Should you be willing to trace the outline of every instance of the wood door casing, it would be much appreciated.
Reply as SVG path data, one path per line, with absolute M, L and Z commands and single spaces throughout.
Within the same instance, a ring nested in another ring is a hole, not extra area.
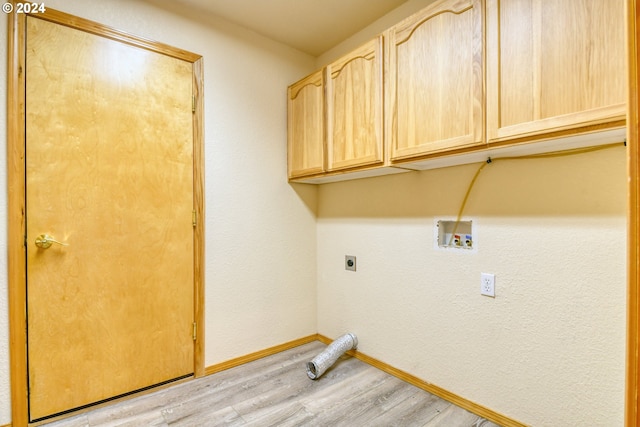
M 36 275 L 42 273 L 50 281 L 58 275 L 58 269 L 36 264 L 42 260 L 55 262 L 62 261 L 59 265 L 60 269 L 65 268 L 65 263 L 76 256 L 71 252 L 83 245 L 85 250 L 93 244 L 95 248 L 93 255 L 101 249 L 110 252 L 102 240 L 93 238 L 92 244 L 83 243 L 79 242 L 87 233 L 73 233 L 71 246 L 65 249 L 53 247 L 41 252 L 29 252 L 34 248 L 31 236 L 37 234 L 35 225 L 28 230 L 32 233 L 26 236 L 26 192 L 24 181 L 26 166 L 24 162 L 25 154 L 25 116 L 24 112 L 25 104 L 25 72 L 27 68 L 25 57 L 27 36 L 26 25 L 27 19 L 31 21 L 36 18 L 27 18 L 23 15 L 13 15 L 9 27 L 9 44 L 10 48 L 9 63 L 9 84 L 8 109 L 10 119 L 8 125 L 9 132 L 8 139 L 9 205 L 9 268 L 10 284 L 9 288 L 10 328 L 11 345 L 10 350 L 12 370 L 11 369 L 12 415 L 14 425 L 25 425 L 29 421 L 27 400 L 26 363 L 27 356 L 26 349 L 27 337 L 25 333 L 26 321 L 23 314 L 27 311 L 26 298 L 26 281 L 25 272 L 27 264 L 27 251 L 32 257 L 28 263 L 29 268 L 35 267 L 41 271 L 33 271 Z M 184 87 L 188 88 L 185 101 L 180 103 L 186 107 L 183 121 L 187 126 L 183 133 L 182 143 L 186 138 L 189 142 L 188 162 L 182 162 L 188 181 L 189 207 L 185 209 L 187 226 L 181 229 L 188 230 L 190 237 L 190 243 L 187 251 L 190 261 L 189 271 L 190 279 L 190 285 L 187 290 L 190 295 L 189 302 L 176 305 L 188 307 L 190 322 L 181 329 L 185 332 L 179 335 L 188 337 L 183 342 L 189 342 L 189 348 L 182 358 L 188 366 L 186 372 L 190 374 L 195 371 L 196 375 L 203 375 L 204 370 L 203 357 L 203 271 L 202 265 L 203 259 L 203 221 L 199 220 L 204 215 L 203 202 L 202 147 L 202 105 L 201 86 L 202 76 L 201 57 L 197 55 L 165 45 L 138 38 L 94 22 L 62 13 L 48 8 L 46 13 L 38 16 L 43 22 L 47 21 L 59 23 L 66 27 L 80 29 L 87 34 L 98 34 L 103 36 L 103 40 L 118 44 L 120 48 L 125 45 L 130 49 L 134 48 L 147 54 L 155 52 L 161 54 L 172 61 L 184 62 Z M 104 199 L 109 200 L 115 204 L 126 199 L 126 188 L 132 188 L 133 184 L 127 181 L 128 186 L 120 183 L 120 188 L 107 188 L 108 178 L 121 174 L 122 166 L 114 170 L 102 171 L 103 176 L 102 183 Z M 63 157 L 63 163 L 50 161 L 51 156 L 47 155 L 45 161 L 40 160 L 35 167 L 50 175 L 47 184 L 51 188 L 61 188 L 65 186 L 59 178 L 59 167 L 68 165 L 62 164 L 79 160 L 77 155 L 70 160 Z M 64 197 L 64 203 L 48 207 L 41 211 L 46 215 L 35 215 L 41 218 L 45 217 L 48 213 L 63 206 L 63 210 L 67 210 L 75 204 L 89 206 L 81 198 Z M 101 222 L 102 227 L 96 226 L 93 235 L 105 235 L 110 231 L 105 225 L 115 224 L 118 220 L 117 216 L 112 218 L 105 212 Z M 62 107 L 75 108 L 88 116 L 92 113 L 91 109 L 84 108 L 87 104 L 82 104 L 85 100 L 78 98 Z M 112 269 L 108 268 L 107 274 L 99 274 L 97 282 L 107 283 L 108 288 L 118 279 L 117 274 L 112 274 Z M 147 342 L 143 339 L 133 344 L 131 349 L 135 348 L 136 356 L 140 358 L 152 348 L 145 347 Z M 130 154 L 129 150 L 120 150 L 115 156 L 123 155 L 118 160 L 119 165 L 130 165 L 129 171 L 135 169 L 140 163 L 128 163 L 124 156 Z M 145 362 L 154 368 L 164 364 L 162 356 L 150 355 Z M 137 310 L 148 316 L 148 308 L 156 305 L 156 300 L 169 299 L 158 296 L 143 306 L 139 306 Z M 149 218 L 132 209 L 130 217 L 144 224 L 149 224 Z M 116 254 L 119 261 L 114 264 L 122 262 L 143 261 L 145 257 L 137 255 L 126 258 Z M 118 98 L 126 103 L 133 104 L 137 107 L 141 107 L 140 103 L 145 102 L 145 96 L 133 101 L 122 96 Z M 53 138 L 55 143 L 48 143 L 52 156 L 59 148 L 61 138 Z M 60 127 L 60 123 L 54 120 L 40 126 L 53 131 Z M 159 89 L 173 86 L 173 81 L 158 85 L 159 81 L 152 79 L 148 82 Z M 131 317 L 125 326 L 131 330 L 142 325 Z M 137 136 L 128 131 L 127 135 L 122 135 L 120 148 L 124 147 L 126 141 L 131 141 L 126 137 L 133 138 Z M 77 181 L 82 183 L 87 188 L 90 184 L 91 174 L 87 174 Z M 138 108 L 139 112 L 150 117 L 155 113 L 153 109 Z M 153 203 L 152 199 L 138 194 L 133 194 L 144 203 Z M 29 192 L 35 191 L 34 197 L 39 197 L 36 184 L 28 184 Z M 142 377 L 138 369 L 132 372 L 129 368 L 130 378 Z M 96 204 L 92 203 L 94 213 L 100 210 L 96 207 L 108 205 L 107 200 L 100 206 L 100 201 Z M 193 337 L 194 333 L 193 321 L 197 321 L 200 326 L 195 333 L 196 340 L 194 345 Z M 164 177 L 173 174 L 175 170 L 172 165 L 166 169 Z M 146 271 L 148 277 L 158 274 L 150 269 L 141 269 L 139 271 Z M 50 356 L 54 353 L 47 348 L 40 347 L 39 352 L 45 352 Z M 37 99 L 31 94 L 26 102 L 32 105 Z M 155 321 L 153 317 L 145 317 L 144 323 L 151 324 Z M 91 373 L 96 376 L 105 375 L 99 370 L 94 369 Z M 29 156 L 36 160 L 38 156 L 35 151 L 29 151 Z M 41 120 L 31 117 L 30 123 L 45 123 Z M 122 84 L 127 78 L 124 71 L 119 77 Z M 197 212 L 197 221 L 195 227 L 192 223 L 194 217 L 193 210 Z M 161 241 L 168 236 L 161 233 L 155 241 Z M 28 136 L 37 135 L 37 130 L 26 131 Z M 111 55 L 108 65 L 113 66 L 115 56 Z M 69 347 L 77 347 L 77 342 L 71 341 Z M 114 189 L 113 198 L 105 193 Z M 150 239 L 146 244 L 146 250 L 152 246 Z M 151 128 L 146 128 L 147 133 L 153 137 L 157 136 L 150 133 Z M 37 208 L 37 203 L 31 203 L 28 207 Z M 77 79 L 78 86 L 73 90 L 81 88 L 80 79 Z M 122 95 L 122 91 L 112 91 L 118 96 Z M 122 309 L 127 304 L 121 303 L 117 309 Z M 69 236 L 55 235 L 61 240 Z M 90 365 L 92 360 L 84 360 L 83 363 Z M 131 293 L 133 288 L 127 288 L 126 294 Z M 174 260 L 170 259 L 166 264 L 170 266 Z M 161 96 L 151 101 L 155 102 L 165 96 Z M 149 156 L 146 157 L 145 166 L 149 163 Z M 165 260 L 170 257 L 165 254 L 161 254 Z M 124 372 L 123 366 L 119 366 L 119 372 Z M 144 173 L 143 179 L 152 175 Z M 134 352 L 127 347 L 127 352 L 131 354 Z M 87 135 L 87 140 L 91 139 L 94 135 Z M 86 337 L 86 334 L 78 333 L 78 336 Z M 101 150 L 101 156 L 106 156 L 105 152 Z M 134 118 L 126 117 L 123 122 Z M 66 269 L 75 272 L 74 267 Z M 76 394 L 83 394 L 80 388 Z M 66 197 L 68 188 L 63 190 Z M 77 370 L 78 366 L 73 365 L 73 370 Z M 127 72 L 131 72 L 133 67 L 129 67 Z M 171 299 L 171 304 L 175 305 L 175 300 Z M 54 306 L 53 301 L 49 301 L 49 305 Z M 59 309 L 64 309 L 62 305 L 58 304 Z M 29 346 L 37 345 L 30 341 Z M 84 152 L 82 148 L 75 153 Z M 159 185 L 156 189 L 161 189 L 163 185 Z M 56 114 L 49 114 L 50 119 Z M 73 317 L 79 313 L 72 312 Z M 42 371 L 37 376 L 41 378 Z M 195 102 L 191 99 L 194 94 Z M 192 106 L 196 107 L 192 113 Z M 122 227 L 126 234 L 126 227 Z M 102 265 L 109 265 L 108 261 Z M 125 59 L 121 57 L 116 59 L 120 60 Z M 133 276 L 139 273 L 134 271 Z M 32 214 L 30 218 L 36 219 Z M 136 279 L 128 278 L 134 282 Z M 100 104 L 99 99 L 95 104 Z M 115 130 L 118 126 L 112 126 Z M 114 148 L 115 152 L 120 149 Z M 156 178 L 161 175 L 155 174 Z M 101 145 L 100 150 L 105 147 Z M 50 66 L 51 61 L 47 60 Z M 123 177 L 127 179 L 133 177 Z M 160 198 L 155 201 L 160 202 Z M 79 144 L 76 148 L 83 145 Z M 163 251 L 167 250 L 166 246 Z
M 627 190 L 628 202 L 627 252 L 627 338 L 625 408 L 625 426 L 637 426 L 640 421 L 640 267 L 640 153 L 639 145 L 640 127 L 640 74 L 637 61 L 640 57 L 640 11 L 637 0 L 627 0 L 626 5 L 627 37 L 628 79 L 627 142 L 627 160 L 628 182 Z

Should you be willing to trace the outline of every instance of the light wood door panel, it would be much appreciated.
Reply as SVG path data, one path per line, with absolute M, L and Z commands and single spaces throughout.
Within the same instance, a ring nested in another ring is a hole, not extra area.
M 489 142 L 528 136 L 610 122 L 624 120 L 626 104 L 624 14 L 624 0 L 561 0 L 550 2 L 539 0 L 487 0 L 487 113 Z
M 383 111 L 382 36 L 380 36 L 329 65 L 326 70 L 327 132 L 328 171 L 381 163 L 383 160 Z
M 34 420 L 190 374 L 194 371 L 193 337 L 194 305 L 194 232 L 191 215 L 194 207 L 192 88 L 193 71 L 191 63 L 29 16 L 27 23 L 26 113 L 27 285 L 30 420 Z M 47 233 L 69 245 L 40 249 L 34 243 L 37 235 Z
M 403 159 L 451 149 L 483 144 L 483 107 L 482 24 L 483 9 L 480 1 L 462 0 L 446 0 L 435 3 L 389 30 L 390 45 L 389 76 L 389 98 L 391 109 L 388 119 L 390 134 L 392 160 Z
M 321 173 L 325 170 L 324 161 L 324 94 L 323 71 L 320 70 L 292 85 L 288 89 L 288 174 L 291 178 Z

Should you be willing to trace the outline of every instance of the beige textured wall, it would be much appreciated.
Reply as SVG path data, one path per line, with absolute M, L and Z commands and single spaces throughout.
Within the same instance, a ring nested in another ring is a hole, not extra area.
M 214 18 L 206 25 L 196 16 L 182 16 L 184 9 L 170 11 L 162 10 L 142 1 L 116 0 L 89 2 L 82 0 L 49 0 L 45 6 L 91 19 L 143 37 L 162 42 L 203 55 L 205 82 L 206 270 L 206 337 L 205 362 L 207 366 L 312 334 L 316 332 L 316 264 L 315 187 L 287 185 L 286 177 L 286 87 L 312 70 L 315 59 Z M 8 351 L 6 262 L 0 265 L 0 426 L 11 421 L 8 376 Z M 4 53 L 6 43 L 6 20 L 0 18 L 0 53 Z M 5 76 L 6 55 L 0 54 L 0 73 Z M 6 184 L 0 192 L 0 206 L 6 206 Z M 6 226 L 6 209 L 0 209 L 0 221 Z M 6 164 L 5 149 L 0 149 L 0 163 Z M 0 133 L 0 145 L 5 146 L 5 131 Z M 0 118 L 7 112 L 3 102 L 0 106 Z M 0 181 L 4 182 L 6 174 L 0 174 Z
M 319 190 L 318 237 L 318 332 L 334 338 L 348 331 L 358 335 L 360 351 L 475 402 L 533 426 L 586 425 L 623 426 L 625 352 L 626 258 L 626 193 L 625 148 L 619 148 L 562 158 L 539 160 L 496 161 L 482 171 L 468 201 L 463 219 L 473 219 L 477 253 L 434 249 L 434 222 L 437 218 L 454 219 L 478 164 L 324 185 Z M 479 295 L 480 272 L 496 274 L 496 299 Z M 345 254 L 357 255 L 357 273 L 344 271 Z

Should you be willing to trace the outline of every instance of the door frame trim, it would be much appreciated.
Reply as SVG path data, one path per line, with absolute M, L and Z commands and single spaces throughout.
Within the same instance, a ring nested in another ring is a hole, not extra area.
M 638 236 L 640 232 L 640 151 L 639 147 L 640 125 L 640 74 L 638 61 L 640 56 L 640 12 L 637 0 L 627 0 L 626 5 L 628 92 L 627 131 L 628 214 L 627 243 L 627 270 L 628 274 L 627 303 L 627 335 L 625 413 L 625 425 L 632 426 L 637 425 L 640 420 L 640 264 L 640 240 Z
M 25 74 L 26 15 L 14 13 L 8 15 L 7 136 L 8 230 L 8 282 L 11 396 L 12 422 L 14 426 L 29 425 L 28 407 L 27 343 L 26 324 L 26 258 L 25 237 L 26 233 L 25 144 Z M 47 8 L 45 13 L 31 16 L 80 30 L 106 38 L 193 63 L 193 92 L 194 97 L 193 134 L 194 209 L 197 219 L 194 231 L 194 318 L 197 325 L 194 346 L 194 373 L 196 378 L 204 375 L 204 206 L 204 180 L 203 61 L 202 56 L 161 43 L 138 37 L 92 21 Z

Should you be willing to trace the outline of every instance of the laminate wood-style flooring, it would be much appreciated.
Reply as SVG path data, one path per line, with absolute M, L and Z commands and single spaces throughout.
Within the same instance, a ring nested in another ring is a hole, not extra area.
M 150 393 L 102 407 L 62 420 L 47 424 L 47 427 L 122 426 L 321 426 L 418 426 L 441 427 L 497 427 L 495 424 L 354 358 L 343 356 L 317 380 L 309 380 L 305 365 L 327 346 L 319 342 L 313 342 L 253 362 L 198 379 L 184 382 Z

